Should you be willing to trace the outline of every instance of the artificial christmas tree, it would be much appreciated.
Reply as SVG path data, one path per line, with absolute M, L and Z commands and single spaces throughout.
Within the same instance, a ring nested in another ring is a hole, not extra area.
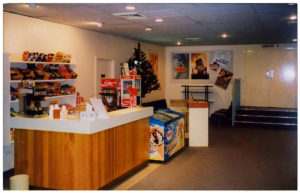
M 142 76 L 141 77 L 142 98 L 144 98 L 146 94 L 147 94 L 153 91 L 153 90 L 157 90 L 160 86 L 160 85 L 156 76 L 154 73 L 151 62 L 150 61 L 146 59 L 146 54 L 142 51 L 140 47 L 140 43 L 138 43 L 138 48 L 134 48 L 133 52 L 133 56 L 128 60 L 129 71 L 130 70 L 136 69 L 137 74 Z

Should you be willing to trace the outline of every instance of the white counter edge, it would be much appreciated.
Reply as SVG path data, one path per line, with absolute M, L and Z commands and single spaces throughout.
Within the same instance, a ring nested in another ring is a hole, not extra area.
M 106 130 L 115 127 L 131 122 L 148 117 L 153 115 L 153 107 L 138 107 L 130 109 L 124 109 L 109 113 L 110 119 L 101 119 L 93 121 L 66 120 L 50 120 L 41 118 L 41 119 L 26 118 L 20 117 L 10 118 L 10 122 L 11 128 L 46 131 L 61 132 L 73 133 L 86 134 L 91 134 Z

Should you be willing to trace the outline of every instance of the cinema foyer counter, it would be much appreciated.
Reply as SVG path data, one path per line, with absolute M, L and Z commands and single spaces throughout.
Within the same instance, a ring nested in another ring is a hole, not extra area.
M 137 107 L 114 111 L 109 113 L 109 119 L 104 119 L 91 121 L 69 120 L 48 120 L 48 118 L 11 118 L 11 127 L 15 129 L 15 174 L 28 174 L 30 177 L 30 186 L 41 187 L 50 189 L 71 190 L 94 190 L 104 188 L 124 176 L 144 165 L 147 161 L 149 157 L 149 118 L 153 113 L 153 107 Z
M 31 118 L 27 118 L 21 117 L 11 118 L 11 128 L 25 129 L 36 130 L 48 131 L 63 132 L 72 133 L 91 134 L 111 128 L 115 127 L 131 122 L 147 117 L 151 116 L 153 113 L 153 107 L 137 107 L 135 108 L 128 108 L 115 111 L 108 113 L 110 119 L 101 119 L 89 121 L 90 120 L 84 120 L 82 121 L 78 119 L 72 120 L 74 119 L 58 120 L 60 119 L 54 120 L 49 120 L 48 117 L 35 119 Z

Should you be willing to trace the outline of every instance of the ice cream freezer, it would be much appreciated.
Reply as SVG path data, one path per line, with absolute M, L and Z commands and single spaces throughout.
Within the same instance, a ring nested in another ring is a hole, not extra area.
M 184 147 L 184 119 L 183 114 L 177 112 L 169 109 L 158 109 L 150 118 L 150 160 L 163 161 L 167 160 L 169 158 L 174 154 Z

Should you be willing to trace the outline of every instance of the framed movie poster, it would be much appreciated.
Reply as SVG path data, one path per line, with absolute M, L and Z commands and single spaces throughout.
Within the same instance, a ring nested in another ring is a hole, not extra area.
M 172 78 L 175 79 L 189 79 L 189 54 L 187 53 L 181 53 L 179 54 L 172 54 Z
M 193 53 L 192 52 L 191 57 L 192 72 L 191 75 L 192 79 L 209 79 L 209 71 L 208 73 L 209 65 L 209 60 L 208 53 Z
M 149 53 L 150 61 L 152 65 L 153 72 L 158 78 L 158 53 L 156 51 L 150 50 Z
M 215 83 L 215 85 L 224 89 L 228 89 L 227 88 L 229 84 L 231 79 L 232 79 L 233 73 L 223 69 L 221 69 Z
M 212 64 L 210 64 L 210 69 L 213 70 L 218 71 L 216 70 L 222 69 L 220 68 L 230 71 L 234 70 L 232 68 L 232 64 L 231 60 L 232 60 L 233 51 L 231 50 L 216 50 L 214 58 Z

